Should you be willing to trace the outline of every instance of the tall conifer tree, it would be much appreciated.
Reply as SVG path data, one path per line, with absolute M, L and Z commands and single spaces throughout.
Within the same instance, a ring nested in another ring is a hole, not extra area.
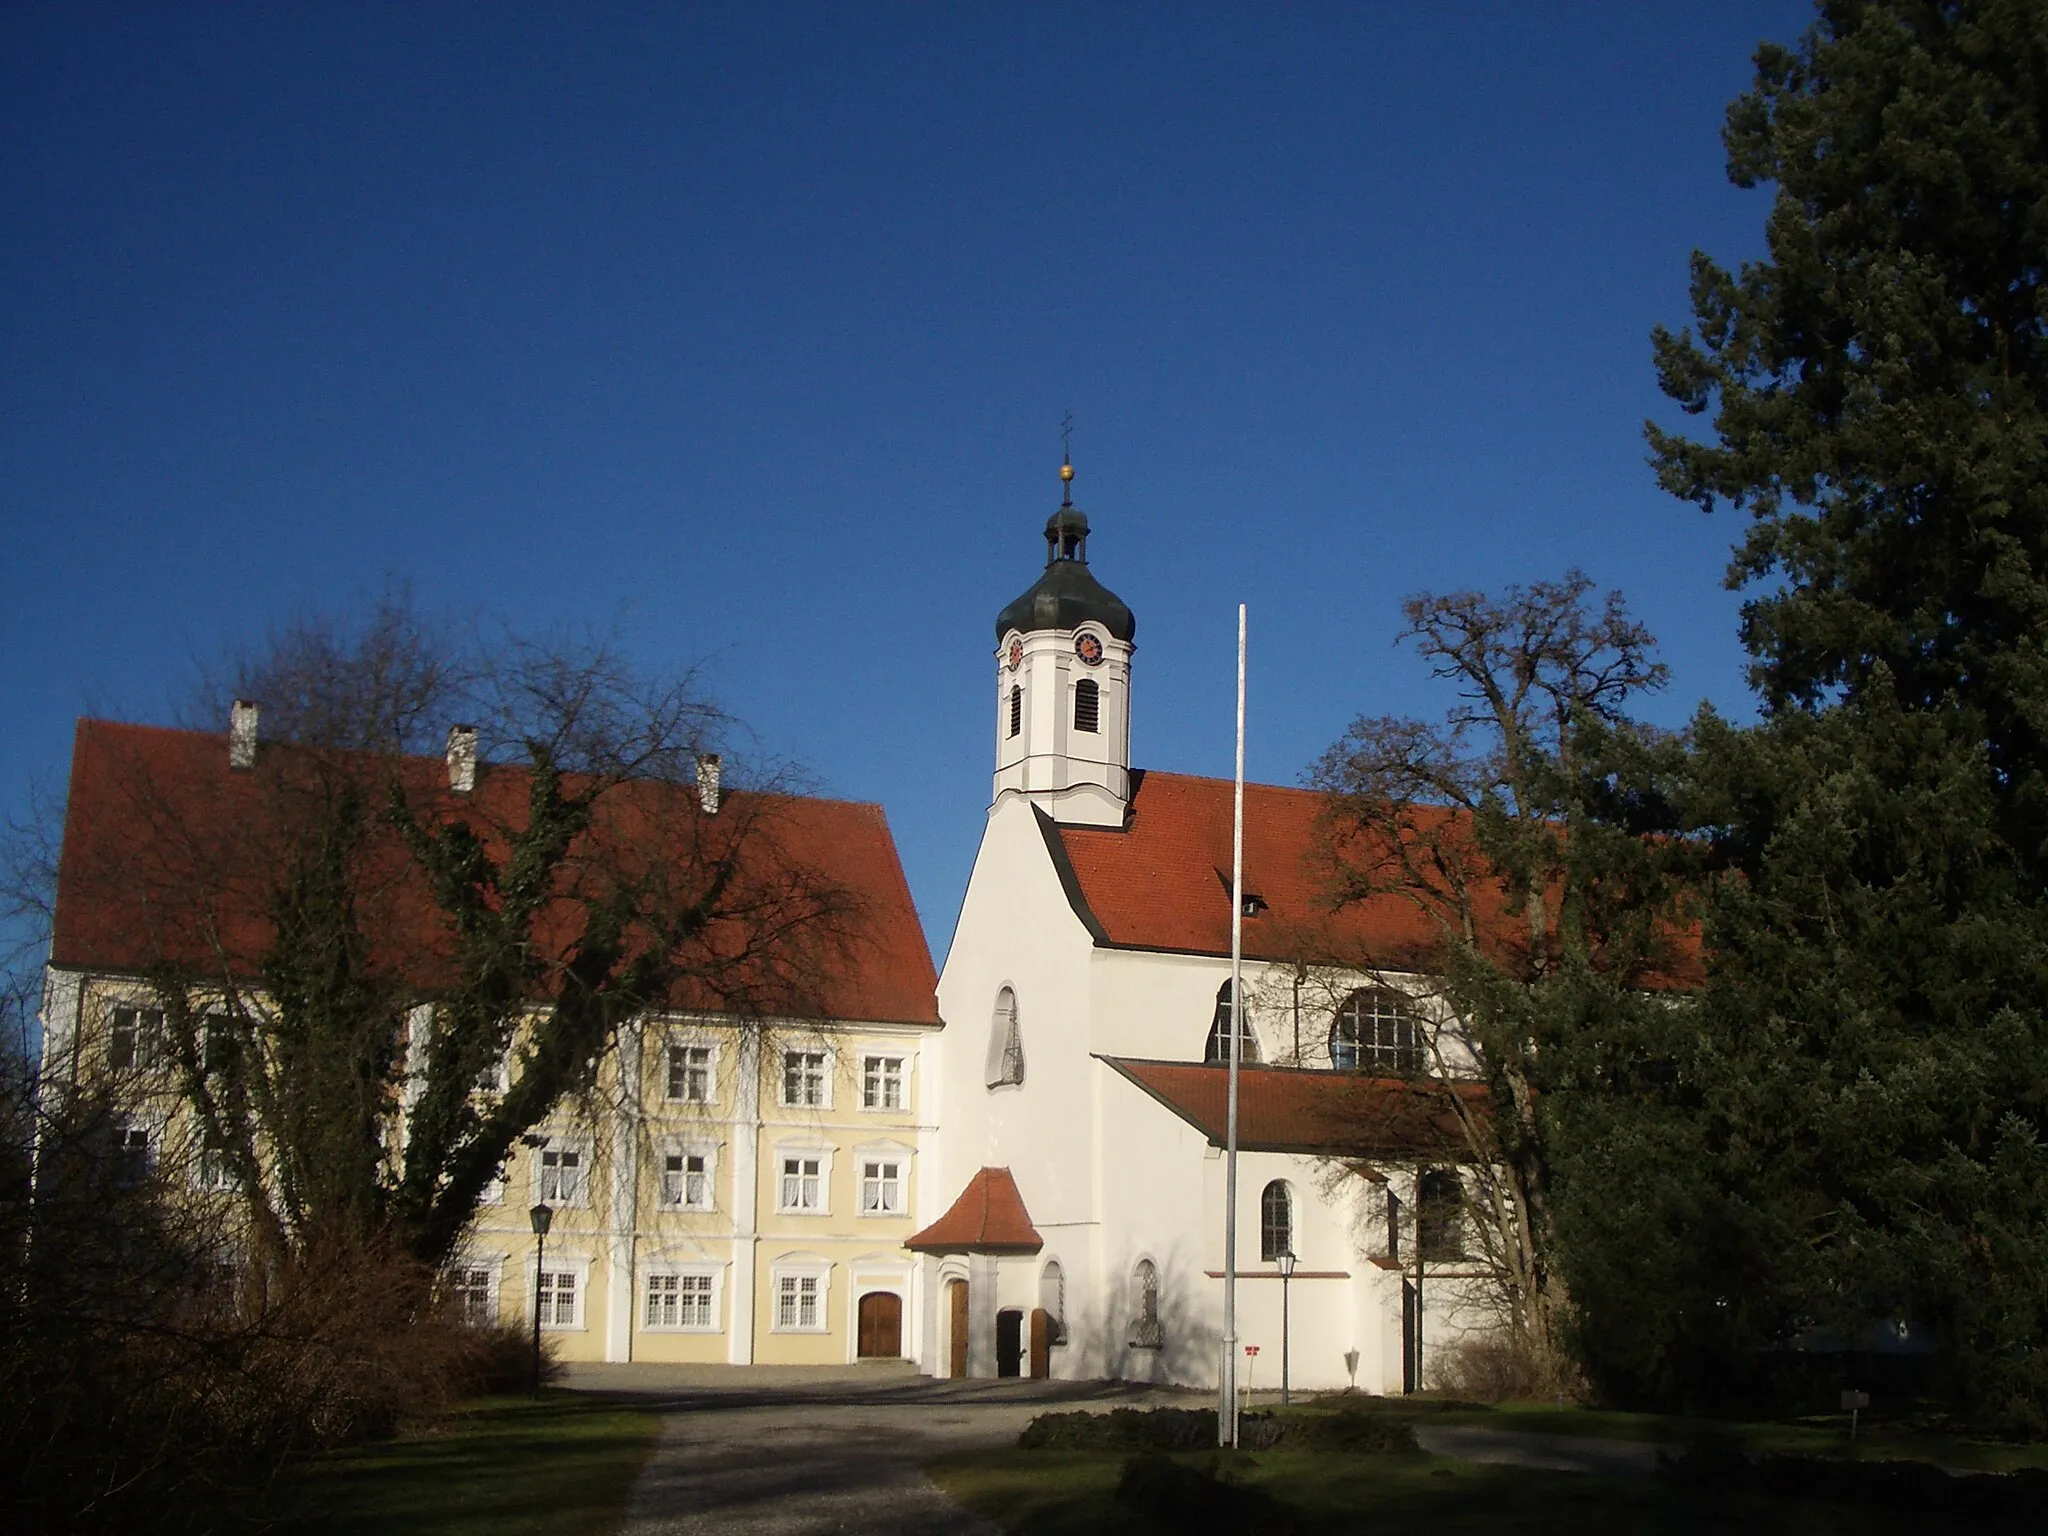
M 1663 486 L 1707 509 L 1726 503 L 1751 515 L 1729 579 L 1751 590 L 1742 625 L 1765 718 L 1753 732 L 1702 721 L 1693 814 L 1728 867 L 1707 912 L 1712 977 L 1679 1059 L 1655 1086 L 1670 1121 L 1650 1138 L 1683 1174 L 1642 1184 L 1606 1214 L 1582 1205 L 1576 1293 L 1593 1323 L 1662 1278 L 1685 1295 L 1593 1364 L 1608 1380 L 1645 1392 L 1692 1394 L 1733 1358 L 1768 1359 L 1770 1344 L 1866 1343 L 1889 1322 L 1934 1345 L 1934 1382 L 1960 1404 L 2024 1424 L 2048 1419 L 2048 705 L 2048 10 L 2033 0 L 1827 2 L 1797 49 L 1761 48 L 1754 89 L 1731 106 L 1724 138 L 1738 185 L 1775 184 L 1766 258 L 1733 273 L 1695 255 L 1692 331 L 1655 336 L 1663 389 L 1714 429 L 1706 442 L 1649 428 Z

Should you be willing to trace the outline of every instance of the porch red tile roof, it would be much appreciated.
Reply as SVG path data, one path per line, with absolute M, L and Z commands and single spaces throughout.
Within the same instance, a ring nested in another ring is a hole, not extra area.
M 977 1172 L 946 1212 L 937 1221 L 911 1237 L 904 1245 L 914 1251 L 938 1253 L 977 1252 L 1034 1253 L 1042 1248 L 1042 1239 L 1034 1226 L 1008 1167 L 984 1167 Z

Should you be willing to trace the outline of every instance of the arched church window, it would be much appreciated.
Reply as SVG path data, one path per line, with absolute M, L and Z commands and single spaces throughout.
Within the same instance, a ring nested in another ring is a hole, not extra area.
M 1006 986 L 999 991 L 992 1018 L 986 1062 L 985 1082 L 989 1088 L 1007 1085 L 1021 1085 L 1024 1079 L 1024 1060 L 1016 996 L 1013 990 Z
M 1398 1075 L 1412 1075 L 1420 1069 L 1419 1028 L 1405 998 L 1390 989 L 1375 988 L 1355 990 L 1338 1009 L 1329 1037 L 1332 1069 L 1374 1071 Z
M 1226 980 L 1218 990 L 1212 1021 L 1205 1045 L 1204 1062 L 1213 1065 L 1227 1065 L 1230 1023 L 1232 1011 L 1230 982 Z M 1239 1064 L 1256 1063 L 1260 1060 L 1258 1042 L 1247 1011 L 1238 1024 Z
M 1013 685 L 1010 690 L 1009 703 L 1009 736 L 1015 738 L 1021 731 L 1022 692 L 1020 685 Z
M 1084 678 L 1076 684 L 1074 700 L 1074 726 L 1077 732 L 1099 733 L 1100 713 L 1100 693 L 1098 684 L 1093 680 Z
M 1426 1260 L 1450 1260 L 1464 1257 L 1464 1189 L 1455 1170 L 1435 1169 L 1420 1172 L 1417 1184 L 1417 1240 L 1421 1257 Z
M 1164 1341 L 1160 1310 L 1159 1281 L 1157 1268 L 1150 1259 L 1141 1259 L 1134 1268 L 1131 1284 L 1131 1320 L 1127 1342 L 1132 1348 L 1162 1348 Z
M 1285 1180 L 1273 1180 L 1265 1187 L 1261 1199 L 1261 1257 L 1263 1261 L 1272 1262 L 1293 1251 L 1291 1191 Z
M 1059 1344 L 1067 1342 L 1064 1321 L 1064 1298 L 1065 1292 L 1063 1268 L 1057 1259 L 1047 1261 L 1041 1272 L 1039 1287 L 1039 1305 L 1046 1315 L 1048 1344 Z

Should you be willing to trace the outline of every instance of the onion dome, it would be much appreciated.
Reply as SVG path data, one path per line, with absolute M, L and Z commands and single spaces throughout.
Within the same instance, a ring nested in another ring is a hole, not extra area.
M 1072 466 L 1063 463 L 1061 474 L 1068 487 L 1062 503 L 1045 525 L 1048 557 L 1044 573 L 1031 589 L 1002 609 L 996 621 L 997 640 L 1013 630 L 1027 632 L 1050 629 L 1071 630 L 1089 621 L 1100 625 L 1111 637 L 1129 643 L 1135 637 L 1135 619 L 1129 607 L 1095 579 L 1086 564 L 1085 548 L 1090 526 L 1084 514 L 1071 503 Z

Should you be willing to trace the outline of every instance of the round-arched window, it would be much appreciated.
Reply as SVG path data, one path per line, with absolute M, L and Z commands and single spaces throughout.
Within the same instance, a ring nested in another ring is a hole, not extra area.
M 1065 1289 L 1063 1268 L 1056 1258 L 1046 1262 L 1041 1272 L 1039 1287 L 1039 1305 L 1047 1318 L 1047 1343 L 1055 1345 L 1065 1343 L 1064 1308 Z
M 1339 1007 L 1331 1028 L 1329 1042 L 1331 1066 L 1337 1070 L 1371 1071 L 1407 1076 L 1420 1069 L 1419 1028 L 1404 996 L 1386 987 L 1355 990 Z
M 1219 988 L 1204 1051 L 1204 1063 L 1227 1065 L 1231 1012 L 1231 984 L 1227 979 Z M 1249 1019 L 1249 1009 L 1238 1022 L 1238 1047 L 1240 1064 L 1254 1064 L 1260 1061 L 1258 1041 Z
M 1265 1187 L 1261 1199 L 1261 1259 L 1271 1263 L 1293 1252 L 1292 1213 L 1291 1192 L 1285 1180 L 1274 1180 Z
M 1007 1085 L 1021 1085 L 1024 1079 L 1024 1058 L 1016 995 L 1009 986 L 999 990 L 992 1016 L 986 1060 L 985 1081 L 989 1088 Z
M 1141 1259 L 1133 1270 L 1131 1286 L 1131 1322 L 1128 1337 L 1129 1346 L 1137 1348 L 1163 1348 L 1163 1325 L 1160 1318 L 1159 1278 L 1157 1268 L 1150 1259 Z

